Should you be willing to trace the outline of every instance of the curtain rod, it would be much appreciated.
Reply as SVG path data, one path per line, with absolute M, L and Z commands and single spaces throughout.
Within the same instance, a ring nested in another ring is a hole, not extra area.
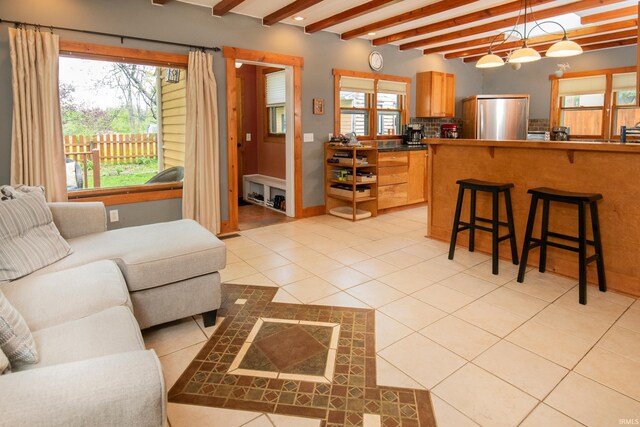
M 37 29 L 44 28 L 48 28 L 53 32 L 54 28 L 56 30 L 68 31 L 103 36 L 119 38 L 122 44 L 125 39 L 157 43 L 176 46 L 187 47 L 202 50 L 210 50 L 216 52 L 222 51 L 219 47 L 214 46 L 214 47 L 201 46 L 190 44 L 167 41 L 147 38 L 110 33 L 79 29 L 54 26 L 49 25 L 49 26 L 2 19 L 0 17 L 0 23 L 12 24 L 17 27 L 24 26 L 31 26 Z

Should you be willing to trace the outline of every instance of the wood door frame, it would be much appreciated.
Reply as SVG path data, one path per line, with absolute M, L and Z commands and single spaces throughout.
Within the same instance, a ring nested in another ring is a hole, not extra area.
M 302 203 L 302 124 L 301 120 L 302 112 L 301 71 L 304 64 L 304 59 L 300 57 L 224 46 L 222 50 L 223 56 L 226 60 L 227 127 L 227 148 L 229 220 L 223 223 L 224 232 L 238 231 L 238 179 L 237 138 L 236 73 L 235 62 L 238 60 L 287 66 L 291 66 L 293 70 L 293 112 L 294 136 L 293 140 L 294 150 L 293 164 L 294 168 L 294 180 L 295 218 L 301 218 L 303 214 Z
M 245 107 L 243 98 L 244 94 L 245 81 L 244 76 L 240 76 L 236 75 L 236 89 L 238 86 L 238 81 L 240 84 L 240 91 L 237 90 L 237 95 L 236 100 L 240 99 L 241 100 L 239 105 L 237 105 L 237 114 L 239 118 L 236 122 L 236 129 L 241 129 L 240 135 L 237 135 L 237 140 L 236 149 L 238 152 L 242 148 L 242 168 L 240 168 L 240 161 L 238 164 L 238 172 L 243 172 L 246 167 L 246 164 L 244 160 L 245 150 L 245 143 L 246 143 L 244 134 L 245 130 L 244 125 L 244 111 Z M 239 192 L 239 196 L 241 195 L 240 188 L 244 184 L 238 181 Z M 241 147 L 238 145 L 243 145 Z M 241 175 L 237 175 L 238 177 Z

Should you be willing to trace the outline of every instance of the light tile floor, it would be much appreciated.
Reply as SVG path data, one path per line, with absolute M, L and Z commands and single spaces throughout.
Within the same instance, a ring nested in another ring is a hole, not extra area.
M 640 416 L 640 302 L 622 295 L 590 288 L 587 307 L 577 304 L 577 281 L 549 273 L 527 272 L 525 284 L 515 282 L 517 268 L 508 262 L 500 262 L 500 276 L 492 276 L 489 255 L 458 249 L 454 262 L 446 259 L 448 244 L 425 238 L 426 208 L 421 207 L 388 214 L 354 223 L 326 215 L 241 232 L 242 236 L 226 240 L 229 264 L 221 273 L 225 282 L 279 287 L 276 301 L 375 308 L 378 382 L 383 385 L 424 388 L 432 391 L 434 410 L 439 426 L 531 426 L 616 425 L 637 423 Z M 158 352 L 169 389 L 214 330 L 197 318 L 175 322 L 144 332 L 146 344 Z M 319 426 L 319 421 L 243 411 L 169 404 L 168 413 L 171 426 L 252 426 L 256 427 Z

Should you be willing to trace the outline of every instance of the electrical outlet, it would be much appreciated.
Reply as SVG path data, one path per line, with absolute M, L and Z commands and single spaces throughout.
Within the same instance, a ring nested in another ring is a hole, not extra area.
M 110 218 L 110 222 L 118 222 L 119 220 L 119 213 L 117 209 L 115 209 L 109 211 Z
M 252 138 L 252 134 L 250 133 L 246 133 L 245 139 L 247 142 L 251 142 Z

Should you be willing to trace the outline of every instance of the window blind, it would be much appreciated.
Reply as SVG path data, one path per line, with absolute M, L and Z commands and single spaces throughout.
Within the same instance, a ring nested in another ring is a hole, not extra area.
M 593 76 L 577 78 L 573 78 L 559 79 L 559 95 L 561 96 L 578 95 L 600 93 L 604 93 L 606 89 L 606 76 L 602 75 L 597 76 Z
M 286 95 L 285 70 L 266 74 L 266 101 L 267 107 L 282 105 L 286 103 Z
M 351 77 L 342 76 L 340 79 L 340 89 L 344 91 L 349 91 L 370 93 L 374 93 L 374 80 L 370 79 Z
M 612 78 L 612 88 L 614 92 L 627 91 L 636 91 L 636 72 L 631 72 L 633 73 L 614 74 Z
M 406 95 L 407 89 L 407 83 L 403 82 L 380 80 L 378 83 L 378 92 L 380 92 L 398 95 Z

